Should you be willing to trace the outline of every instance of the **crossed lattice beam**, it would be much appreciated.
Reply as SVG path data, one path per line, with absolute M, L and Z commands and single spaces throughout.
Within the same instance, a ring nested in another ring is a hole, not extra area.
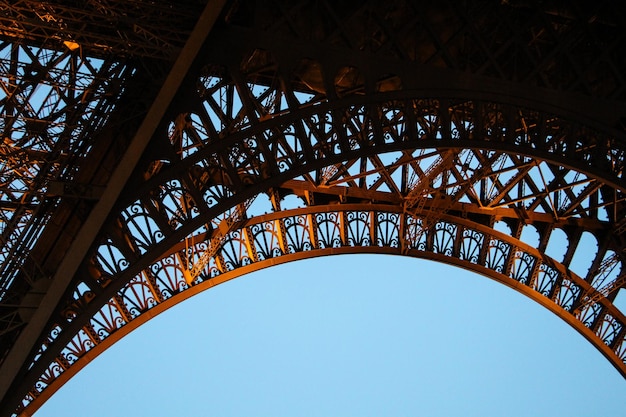
M 91 145 L 89 138 L 107 122 L 107 115 L 122 92 L 122 80 L 130 75 L 129 67 L 120 62 L 85 59 L 68 50 L 55 51 L 11 42 L 0 42 L 0 66 L 2 74 L 0 81 L 0 128 L 2 132 L 0 175 L 0 216 L 2 227 L 0 241 L 0 273 L 3 278 L 0 284 L 0 298 L 6 298 L 6 292 L 23 260 L 19 255 L 27 254 L 35 243 L 41 228 L 48 221 L 51 211 L 58 203 L 51 182 L 62 184 L 74 178 L 78 161 L 86 155 Z
M 23 1 L 12 3 L 5 34 L 5 111 L 19 116 L 5 119 L 10 139 L 0 148 L 9 163 L 4 172 L 27 180 L 13 180 L 0 207 L 8 223 L 12 213 L 42 210 L 31 189 L 36 184 L 61 207 L 37 224 L 5 228 L 8 234 L 28 229 L 49 236 L 62 236 L 56 219 L 66 214 L 72 197 L 85 213 L 105 199 L 110 218 L 88 242 L 59 299 L 17 375 L 11 404 L 34 409 L 90 358 L 156 313 L 204 288 L 272 262 L 330 253 L 386 251 L 443 260 L 486 274 L 518 289 L 552 309 L 592 341 L 624 373 L 624 316 L 612 303 L 623 286 L 625 196 L 624 67 L 620 51 L 624 48 L 623 11 L 606 1 L 592 8 L 489 2 L 361 2 L 357 5 L 338 5 L 327 2 L 259 2 L 256 8 L 239 1 L 229 5 L 195 60 L 191 54 L 182 59 L 191 70 L 173 70 L 167 83 L 174 100 L 157 102 L 161 117 L 150 119 L 151 129 L 140 127 L 138 118 L 125 125 L 124 109 L 93 137 L 79 127 L 90 116 L 99 128 L 106 123 L 105 108 L 136 101 L 140 79 L 151 78 L 153 57 L 163 61 L 159 73 L 168 70 L 167 58 L 190 32 L 179 23 L 193 16 L 186 7 L 176 11 L 157 2 L 148 12 L 154 19 L 100 40 L 123 42 L 111 48 L 96 44 L 101 25 L 78 35 L 79 24 L 103 17 L 104 24 L 129 18 L 140 9 L 140 2 L 89 3 L 82 9 L 67 1 L 60 6 Z M 1 281 L 14 298 L 4 300 L 0 322 L 4 353 L 29 323 L 22 301 L 45 289 L 36 273 L 42 258 L 51 271 L 68 259 L 53 244 L 65 240 L 41 239 L 33 246 L 28 267 L 7 266 L 15 279 Z M 126 173 L 135 172 L 120 197 L 100 198 L 119 191 L 128 176 L 113 179 L 118 190 L 107 194 L 107 173 L 72 190 L 65 189 L 64 169 L 80 175 L 112 154 L 15 148 L 13 138 L 65 147 L 63 140 L 87 147 L 136 132 L 148 146 L 144 156 L 113 157 L 101 167 L 106 172 L 121 159 Z M 104 72 L 119 68 L 118 80 L 129 80 L 124 63 L 135 62 L 135 78 L 119 90 Z M 564 234 L 568 249 L 560 257 L 546 255 L 558 234 Z M 69 114 L 76 123 L 59 132 L 43 124 Z M 596 253 L 581 266 L 580 250 L 591 239 L 596 243 Z M 101 98 L 82 108 L 88 78 Z M 241 221 L 218 237 L 215 230 L 234 216 Z M 192 259 L 203 262 L 190 280 L 183 277 Z M 62 100 L 32 98 L 37 87 Z M 243 203 L 268 196 L 264 210 Z M 85 51 L 102 62 L 86 70 Z M 67 158 L 77 153 L 81 164 L 71 165 Z M 19 37 L 29 23 L 33 36 Z
M 169 60 L 173 59 L 185 43 L 205 2 L 192 0 L 179 2 L 175 6 L 168 2 L 119 1 L 118 0 L 74 2 L 46 2 L 26 0 L 0 1 L 3 12 L 0 16 L 0 34 L 6 39 L 34 45 L 42 45 L 60 50 L 79 50 L 87 55 L 103 57 L 110 56 L 138 56 Z
M 558 163 L 563 152 L 549 136 L 539 137 L 528 126 L 534 112 L 462 100 L 414 100 L 384 100 L 384 93 L 378 103 L 334 107 L 323 102 L 287 111 L 262 102 L 267 93 L 255 95 L 255 85 L 248 83 L 232 90 L 227 77 L 208 81 L 214 92 L 203 91 L 207 114 L 185 114 L 172 120 L 170 161 L 163 164 L 133 196 L 107 228 L 60 309 L 30 368 L 34 386 L 46 387 L 71 376 L 73 364 L 114 333 L 166 299 L 193 289 L 185 278 L 190 256 L 201 258 L 203 241 L 209 242 L 215 231 L 246 198 L 275 188 L 279 194 L 296 193 L 315 213 L 317 200 L 349 205 L 357 201 L 384 202 L 390 212 L 399 212 L 384 238 L 375 233 L 376 224 L 351 224 L 344 211 L 334 221 L 330 240 L 324 235 L 309 236 L 305 246 L 294 243 L 300 234 L 289 231 L 290 218 L 277 225 L 280 231 L 262 241 L 275 240 L 278 246 L 261 251 L 250 228 L 231 232 L 195 279 L 214 286 L 213 278 L 239 268 L 255 260 L 317 248 L 342 247 L 376 248 L 379 237 L 402 253 L 442 253 L 455 263 L 462 245 L 456 232 L 447 237 L 451 243 L 440 243 L 441 220 L 455 215 L 458 223 L 467 218 L 474 228 L 491 230 L 497 218 L 510 228 L 510 239 L 497 234 L 477 239 L 466 260 L 482 265 L 482 273 L 512 277 L 548 299 L 571 323 L 599 346 L 622 368 L 623 316 L 607 297 L 595 298 L 602 288 L 590 264 L 579 267 L 579 276 L 568 269 L 582 233 L 594 235 L 599 248 L 592 262 L 621 257 L 621 248 L 608 231 L 615 219 L 610 216 L 622 203 L 621 199 L 605 200 L 607 195 L 623 195 L 620 176 L 613 178 L 615 192 L 589 198 L 589 186 L 600 179 L 584 152 L 605 142 L 606 138 L 594 140 L 587 129 L 553 116 L 541 118 L 547 125 L 535 127 L 549 135 L 553 124 L 572 133 L 581 128 L 590 142 L 579 144 L 580 170 L 567 169 Z M 525 226 L 535 229 L 539 242 L 549 242 L 555 229 L 570 230 L 570 249 L 563 259 L 551 259 L 520 239 Z M 415 188 L 412 176 L 428 182 L 418 210 L 406 212 L 404 201 Z M 505 121 L 514 134 L 476 138 L 475 129 L 505 132 L 497 121 Z M 157 255 L 185 242 L 185 249 L 191 237 L 200 245 L 190 252 L 181 249 L 162 259 Z M 304 225 L 299 221 L 292 224 L 308 234 L 322 229 L 319 224 Z M 555 204 L 556 199 L 570 199 L 579 196 L 577 209 Z M 324 167 L 332 164 L 338 168 L 329 182 L 324 179 Z M 421 133 L 416 137 L 407 136 L 409 120 L 423 122 L 411 128 Z M 206 133 L 222 131 L 236 132 L 215 141 Z M 266 111 L 282 113 L 262 120 L 257 115 Z M 29 403 L 39 397 L 38 391 L 31 391 Z M 253 218 L 258 214 L 250 209 L 243 218 Z M 172 283 L 166 293 L 161 287 L 165 281 Z M 614 165 L 611 153 L 601 155 Z M 279 213 L 288 207 L 271 205 Z M 242 103 L 259 100 L 246 109 Z M 289 136 L 300 129 L 305 136 Z M 369 116 L 376 111 L 377 125 Z M 449 199 L 446 204 L 437 203 L 440 198 Z M 263 166 L 272 157 L 273 166 Z M 434 249 L 451 244 L 451 249 Z M 245 100 L 235 94 L 249 94 Z M 331 123 L 338 116 L 343 123 Z

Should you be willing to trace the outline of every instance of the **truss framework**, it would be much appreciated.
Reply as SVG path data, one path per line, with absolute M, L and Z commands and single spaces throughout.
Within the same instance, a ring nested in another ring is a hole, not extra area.
M 120 62 L 84 59 L 68 50 L 57 51 L 2 41 L 0 45 L 0 104 L 2 139 L 0 146 L 0 228 L 1 232 L 0 243 L 0 300 L 10 298 L 7 292 L 19 271 L 32 283 L 47 275 L 40 264 L 33 259 L 24 259 L 20 254 L 28 255 L 59 201 L 59 196 L 69 192 L 69 183 L 75 178 L 79 160 L 92 150 L 92 143 L 89 138 L 106 124 L 108 115 L 123 92 L 123 80 L 132 75 L 132 69 Z M 85 187 L 78 195 L 87 195 L 90 190 Z
M 594 8 L 532 7 L 516 2 L 496 5 L 486 1 L 460 7 L 453 2 L 368 2 L 348 7 L 322 2 L 265 2 L 253 7 L 234 1 L 208 39 L 129 182 L 18 376 L 3 410 L 34 410 L 92 357 L 156 313 L 199 291 L 254 269 L 293 259 L 339 253 L 382 252 L 441 260 L 487 275 L 526 294 L 562 317 L 600 349 L 622 374 L 626 374 L 626 318 L 612 302 L 623 293 L 626 141 L 622 47 L 625 43 L 624 14 L 609 1 Z M 56 207 L 72 196 L 98 201 L 98 189 L 66 190 L 66 181 L 81 173 L 93 146 L 85 117 L 94 117 L 94 130 L 115 134 L 105 111 L 124 101 L 133 84 L 123 85 L 130 75 L 146 69 L 146 61 L 135 67 L 127 57 L 165 58 L 140 43 L 108 49 L 72 39 L 83 51 L 73 48 L 56 32 L 26 39 L 8 33 L 2 70 L 4 111 L 17 116 L 5 118 L 4 176 L 12 180 L 0 207 L 8 225 L 17 212 L 27 212 L 23 225 L 4 229 L 10 234 L 31 233 L 31 253 L 42 253 L 36 238 L 60 211 L 39 216 L 41 193 Z M 0 332 L 4 357 L 28 319 L 23 313 L 24 301 L 40 290 L 41 275 L 27 274 L 24 267 L 3 261 Z M 116 19 L 142 2 L 112 3 L 111 19 Z M 91 20 L 68 5 L 53 10 L 79 22 Z M 17 2 L 12 13 L 33 13 L 34 2 Z M 197 263 L 192 281 L 184 279 L 190 258 Z M 16 153 L 16 139 L 32 145 L 23 153 Z M 239 220 L 220 235 L 215 231 L 234 217 Z M 91 103 L 80 100 L 92 93 L 91 86 L 100 86 Z M 155 5 L 151 13 L 179 13 Z M 62 120 L 67 129 L 41 126 Z M 582 251 L 592 242 L 596 249 L 591 257 Z M 87 61 L 111 53 L 94 67 Z M 35 62 L 44 69 L 32 72 L 29 65 Z M 207 243 L 219 238 L 219 250 Z M 98 29 L 84 36 L 99 37 Z M 71 164 L 72 155 L 84 163 Z M 88 60 L 79 53 L 94 53 Z
M 78 51 L 91 56 L 104 57 L 114 55 L 119 59 L 125 56 L 136 56 L 170 60 L 174 58 L 186 41 L 197 18 L 203 7 L 204 1 L 185 0 L 177 2 L 175 7 L 171 2 L 153 1 L 148 5 L 140 0 L 121 1 L 117 0 L 96 0 L 56 2 L 46 2 L 27 0 L 1 0 L 0 7 L 3 12 L 0 16 L 0 33 L 4 38 L 27 44 L 46 45 L 49 49 Z
M 271 189 L 279 195 L 298 194 L 312 210 L 328 210 L 317 204 L 365 201 L 385 205 L 386 211 L 333 214 L 333 226 L 320 217 L 315 224 L 309 217 L 287 218 L 252 228 L 245 227 L 220 238 L 220 249 L 201 265 L 203 270 L 193 282 L 214 285 L 231 272 L 260 260 L 317 249 L 354 247 L 364 251 L 403 248 L 404 253 L 439 259 L 482 272 L 518 288 L 509 278 L 528 287 L 524 291 L 554 310 L 588 337 L 624 372 L 624 316 L 609 301 L 615 296 L 594 298 L 600 288 L 617 279 L 617 272 L 601 277 L 594 266 L 621 255 L 619 243 L 609 231 L 624 200 L 621 177 L 614 172 L 598 174 L 596 164 L 586 164 L 590 151 L 597 162 L 599 153 L 612 166 L 623 163 L 615 146 L 608 152 L 595 152 L 608 138 L 561 119 L 501 104 L 445 99 L 384 99 L 334 108 L 324 101 L 287 111 L 262 104 L 270 94 L 260 86 L 245 83 L 235 90 L 226 82 L 212 78 L 205 80 L 215 91 L 204 92 L 206 113 L 183 114 L 186 124 L 171 122 L 171 163 L 160 158 L 158 171 L 150 164 L 151 177 L 120 210 L 119 216 L 109 225 L 72 288 L 30 368 L 37 377 L 26 403 L 33 402 L 44 388 L 74 373 L 73 364 L 125 325 L 166 300 L 191 289 L 184 277 L 191 256 L 199 263 L 220 223 L 227 222 L 249 197 Z M 431 182 L 422 195 L 419 212 L 406 213 L 404 202 L 414 189 L 410 177 L 419 177 Z M 557 231 L 565 231 L 569 247 L 562 259 L 553 259 L 545 253 Z M 599 249 L 589 264 L 580 265 L 581 251 L 577 249 L 585 233 L 592 235 Z M 158 255 L 192 237 L 200 246 L 180 250 L 162 258 Z M 587 139 L 571 150 L 560 147 L 568 142 L 553 137 L 567 134 Z M 498 219 L 508 226 L 509 236 L 477 231 L 492 230 Z M 271 110 L 284 113 L 255 124 L 246 121 Z M 468 256 L 460 255 L 466 236 L 477 234 Z M 536 249 L 521 239 L 528 229 L 535 229 Z M 583 171 L 564 168 L 563 155 L 581 160 L 575 164 Z M 277 198 L 270 206 L 277 214 L 286 209 Z M 613 175 L 613 187 L 599 180 L 600 175 Z M 220 133 L 236 125 L 236 132 L 220 140 Z M 477 139 L 476 125 L 492 133 Z M 384 238 L 373 218 L 386 224 Z M 236 103 L 250 102 L 257 115 Z M 243 218 L 255 218 L 257 213 L 250 207 Z M 449 239 L 446 249 L 438 249 L 441 240 Z M 332 162 L 336 174 L 324 175 Z M 436 177 L 425 174 L 435 169 L 441 171 Z M 444 229 L 449 231 L 450 237 L 439 236 Z M 441 220 L 453 215 L 451 224 Z M 441 165 L 439 155 L 449 161 Z

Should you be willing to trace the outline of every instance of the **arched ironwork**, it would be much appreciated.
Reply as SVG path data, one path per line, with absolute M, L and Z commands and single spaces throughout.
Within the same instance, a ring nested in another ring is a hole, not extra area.
M 327 254 L 365 252 L 390 253 L 439 260 L 479 272 L 515 288 L 555 312 L 590 340 L 624 373 L 625 349 L 624 317 L 607 296 L 596 297 L 607 282 L 615 282 L 621 273 L 621 259 L 613 256 L 618 244 L 606 230 L 616 222 L 612 216 L 623 200 L 621 170 L 600 171 L 598 167 L 622 164 L 617 145 L 600 154 L 602 162 L 594 165 L 585 161 L 598 160 L 597 146 L 615 139 L 559 117 L 502 104 L 445 98 L 407 98 L 408 93 L 377 93 L 364 104 L 359 96 L 302 105 L 290 111 L 276 107 L 253 107 L 277 115 L 246 124 L 243 106 L 235 113 L 237 103 L 269 96 L 252 94 L 256 86 L 247 83 L 249 98 L 236 98 L 234 85 L 212 78 L 209 83 L 216 90 L 206 97 L 225 97 L 218 107 L 209 98 L 205 113 L 184 113 L 174 116 L 167 135 L 171 158 L 146 161 L 150 176 L 111 220 L 63 304 L 29 371 L 35 379 L 25 402 L 37 404 L 97 353 L 156 312 L 200 290 L 240 274 L 280 262 Z M 184 273 L 200 260 L 223 224 L 242 202 L 256 197 L 267 201 L 262 207 L 273 215 L 261 214 L 255 204 L 248 205 L 241 226 L 231 230 L 190 286 Z M 590 264 L 579 267 L 580 276 L 570 269 L 581 234 L 586 231 L 598 239 L 598 249 Z M 552 259 L 545 252 L 554 230 L 565 230 L 569 244 L 564 259 Z M 524 228 L 533 228 L 540 238 L 535 247 L 521 241 Z M 598 267 L 609 258 L 614 260 L 610 274 Z M 288 195 L 296 196 L 301 209 L 287 206 Z M 559 140 L 556 134 L 578 136 L 581 141 Z M 507 226 L 508 235 L 494 229 L 497 221 Z M 237 128 L 228 134 L 229 123 Z
M 76 302 L 62 311 L 72 328 L 79 329 L 65 341 L 61 327 L 54 328 L 45 351 L 41 351 L 37 360 L 47 363 L 49 358 L 54 358 L 45 368 L 28 398 L 35 408 L 64 382 L 106 348 L 135 328 L 162 311 L 201 291 L 255 270 L 286 262 L 320 256 L 348 253 L 381 253 L 425 258 L 447 263 L 485 275 L 517 290 L 551 310 L 587 338 L 624 374 L 626 359 L 626 343 L 623 314 L 607 299 L 589 300 L 595 288 L 583 278 L 570 271 L 566 266 L 525 243 L 470 219 L 451 215 L 440 215 L 429 228 L 418 233 L 429 213 L 407 213 L 387 204 L 337 204 L 305 207 L 256 216 L 247 221 L 244 227 L 230 232 L 224 244 L 190 286 L 184 279 L 190 256 L 199 257 L 208 249 L 205 236 L 195 236 L 192 248 L 183 241 L 127 282 L 102 304 L 96 301 L 101 297 L 82 282 L 72 295 Z M 50 355 L 51 349 L 60 340 L 64 347 L 57 355 Z
M 31 413 L 64 382 L 99 353 L 157 313 L 202 290 L 253 270 L 297 259 L 341 253 L 374 252 L 427 258 L 473 270 L 518 290 L 548 308 L 585 336 L 626 376 L 626 318 L 613 302 L 625 292 L 626 206 L 624 99 L 621 53 L 624 44 L 623 15 L 608 6 L 594 14 L 544 5 L 533 9 L 516 2 L 458 7 L 447 3 L 397 1 L 342 8 L 321 2 L 269 3 L 257 9 L 230 2 L 205 43 L 194 37 L 197 58 L 183 56 L 188 67 L 172 69 L 171 104 L 164 104 L 152 131 L 142 131 L 133 112 L 133 128 L 151 137 L 147 147 L 88 250 L 79 265 L 20 371 L 3 406 Z M 131 56 L 165 60 L 189 33 L 166 27 L 154 43 L 140 27 L 113 46 L 128 65 L 106 60 L 86 76 L 99 92 L 90 103 L 69 92 L 68 106 L 106 107 L 110 101 L 122 106 L 111 116 L 103 141 L 124 136 L 124 115 L 143 84 L 131 82 L 123 94 L 103 81 L 111 71 L 114 77 L 150 78 L 153 60 L 133 69 Z M 13 275 L 0 288 L 20 302 L 3 316 L 1 334 L 12 342 L 29 320 L 24 301 L 51 284 L 39 274 L 30 280 L 21 279 L 21 265 L 4 264 Z M 99 27 L 79 40 L 58 44 L 70 49 L 41 60 L 51 73 L 58 65 L 84 65 L 73 46 L 82 45 L 94 57 L 109 56 L 96 41 Z M 17 29 L 7 29 L 9 40 L 0 49 L 19 55 L 21 50 L 48 56 L 44 47 L 25 47 L 58 28 L 41 24 L 25 42 Z M 63 245 L 58 249 L 45 240 L 31 249 L 53 271 L 67 256 L 70 238 L 60 238 L 59 225 L 46 228 Z M 64 188 L 56 196 L 50 175 L 62 175 L 59 161 L 47 167 L 41 184 L 60 207 L 71 198 L 87 199 L 85 189 L 76 195 Z M 5 59 L 9 76 L 22 77 L 12 96 L 23 97 L 31 87 L 15 59 Z M 28 139 L 47 136 L 27 126 L 28 106 L 23 106 L 20 115 Z M 187 22 L 190 16 L 169 8 L 156 14 Z M 92 208 L 81 201 L 70 206 L 74 220 Z M 91 171 L 86 155 L 67 178 Z M 83 88 L 71 79 L 53 94 Z M 2 210 L 27 207 L 16 201 L 3 203 Z M 40 120 L 57 114 L 43 105 Z M 21 1 L 11 11 L 26 14 L 22 6 L 31 2 Z M 99 160 L 120 158 L 103 151 Z M 98 171 L 105 184 L 111 173 Z M 28 227 L 5 229 L 11 235 Z M 161 74 L 168 65 L 160 64 L 154 72 Z M 596 57 L 593 48 L 606 50 Z

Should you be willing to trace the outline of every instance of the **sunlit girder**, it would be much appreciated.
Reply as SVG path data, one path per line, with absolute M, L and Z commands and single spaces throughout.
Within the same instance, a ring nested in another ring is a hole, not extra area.
M 65 348 L 45 369 L 34 390 L 30 392 L 28 401 L 36 401 L 41 388 L 55 387 L 88 361 L 86 354 L 99 352 L 156 313 L 196 293 L 247 272 L 279 263 L 315 256 L 356 252 L 371 253 L 405 254 L 447 262 L 482 273 L 518 290 L 552 309 L 598 346 L 617 366 L 623 368 L 626 351 L 623 329 L 624 319 L 606 299 L 590 302 L 582 298 L 593 289 L 588 282 L 570 272 L 559 262 L 546 256 L 533 247 L 471 220 L 444 214 L 430 227 L 422 233 L 413 233 L 411 229 L 420 228 L 423 217 L 406 214 L 391 205 L 366 203 L 362 204 L 338 204 L 300 208 L 253 217 L 241 229 L 230 232 L 221 248 L 206 264 L 191 286 L 186 282 L 185 273 L 191 252 L 200 260 L 209 249 L 207 235 L 195 235 L 196 245 L 190 250 L 186 242 L 174 245 L 168 253 L 115 291 L 107 291 L 115 283 L 109 282 L 104 290 L 105 304 L 97 303 L 102 291 L 86 281 L 79 284 L 73 294 L 74 302 L 62 312 L 76 332 L 71 339 L 64 338 L 61 327 L 55 327 L 50 335 L 48 347 L 38 359 L 49 358 L 55 343 L 62 341 Z M 91 318 L 86 322 L 80 320 L 86 313 Z
M 107 117 L 123 90 L 123 80 L 132 74 L 132 69 L 121 62 L 83 57 L 69 50 L 58 51 L 12 42 L 1 42 L 0 47 L 0 126 L 2 133 L 0 172 L 0 225 L 1 229 L 0 252 L 0 299 L 4 297 L 22 263 L 39 236 L 53 209 L 58 203 L 64 183 L 71 181 L 74 176 L 79 162 L 90 150 L 93 144 L 90 137 L 107 122 Z M 42 275 L 36 265 L 31 265 L 25 275 Z M 38 276 L 30 276 L 34 282 Z
M 514 276 L 530 289 L 524 291 L 552 308 L 597 345 L 619 368 L 623 367 L 623 316 L 606 297 L 592 303 L 584 298 L 594 290 L 590 264 L 577 265 L 574 271 L 569 269 L 577 260 L 578 235 L 588 231 L 597 239 L 599 249 L 591 263 L 611 255 L 620 245 L 606 233 L 613 221 L 611 214 L 621 201 L 604 201 L 605 195 L 578 199 L 578 208 L 566 215 L 555 201 L 585 195 L 586 185 L 598 180 L 601 176 L 582 154 L 578 170 L 563 167 L 561 149 L 545 147 L 545 140 L 527 128 L 510 129 L 514 122 L 525 125 L 534 114 L 510 108 L 465 100 L 453 101 L 404 99 L 384 100 L 365 106 L 334 107 L 325 101 L 262 120 L 242 102 L 255 100 L 252 92 L 246 100 L 236 96 L 250 90 L 224 88 L 218 79 L 212 85 L 227 92 L 222 100 L 211 100 L 210 110 L 219 103 L 220 111 L 186 114 L 173 120 L 170 128 L 171 160 L 162 160 L 156 172 L 150 164 L 150 178 L 107 230 L 69 297 L 32 365 L 33 375 L 40 371 L 36 385 L 46 387 L 70 370 L 74 363 L 120 328 L 165 300 L 190 289 L 183 275 L 191 259 L 202 260 L 203 242 L 209 242 L 218 223 L 248 197 L 267 193 L 269 202 L 263 209 L 280 213 L 290 208 L 286 201 L 272 205 L 270 189 L 284 197 L 295 194 L 311 212 L 353 204 L 380 204 L 381 210 L 395 213 L 383 241 L 400 253 L 423 256 L 458 264 L 456 253 L 469 250 L 467 267 L 491 276 Z M 266 225 L 261 230 L 278 229 L 262 241 L 273 242 L 267 251 L 256 246 L 253 230 L 245 228 L 230 233 L 217 254 L 201 264 L 203 271 L 194 282 L 211 282 L 211 278 L 273 256 L 323 248 L 364 247 L 379 251 L 377 226 L 364 221 L 379 214 L 357 214 L 352 227 L 348 208 L 335 215 L 332 228 L 294 219 Z M 571 237 L 568 253 L 558 260 L 544 254 L 557 230 L 568 230 Z M 428 185 L 416 212 L 406 212 L 404 202 L 416 185 L 410 178 L 424 179 Z M 497 112 L 500 116 L 489 119 L 488 129 L 501 134 L 475 139 L 476 112 Z M 538 131 L 549 132 L 552 125 L 574 130 L 576 125 L 553 116 Z M 337 116 L 362 123 L 357 135 L 344 123 L 323 122 Z M 453 219 L 449 227 L 457 230 L 459 222 L 473 225 L 467 232 L 438 235 L 448 227 L 443 219 Z M 332 163 L 338 169 L 329 182 L 320 182 L 318 174 Z M 465 248 L 460 238 L 478 233 L 474 249 Z M 253 219 L 264 214 L 254 205 L 248 209 L 245 218 Z M 622 192 L 620 176 L 613 178 L 614 194 Z M 232 133 L 219 137 L 231 124 L 238 126 Z M 305 135 L 285 138 L 292 129 Z M 499 221 L 508 233 L 493 229 Z M 278 163 L 271 168 L 265 163 L 272 157 Z M 376 111 L 378 127 L 368 117 Z M 478 230 L 495 230 L 486 238 Z M 37 390 L 31 392 L 29 402 L 39 396 Z M 419 132 L 418 137 L 408 137 L 407 131 Z M 386 127 L 390 135 L 376 135 Z M 507 119 L 506 129 L 496 121 Z M 190 240 L 200 246 L 189 249 Z M 524 231 L 534 232 L 529 241 Z M 265 108 L 257 102 L 253 109 Z M 256 146 L 263 137 L 264 147 Z
M 622 296 L 625 203 L 624 156 L 624 16 L 622 8 L 605 1 L 591 7 L 511 2 L 367 2 L 347 3 L 266 1 L 230 3 L 198 56 L 134 172 L 75 276 L 68 275 L 69 286 L 11 388 L 16 401 L 32 410 L 89 359 L 154 314 L 204 288 L 249 270 L 300 257 L 360 251 L 400 253 L 448 262 L 477 271 L 511 285 L 558 314 L 587 337 L 623 372 L 625 321 L 614 301 Z M 217 254 L 206 250 L 220 224 L 253 197 L 238 230 L 228 230 Z M 191 286 L 181 276 L 195 258 L 202 270 Z M 77 45 L 87 51 L 88 42 L 68 42 L 45 34 L 64 51 Z M 118 48 L 119 56 L 143 56 L 140 43 L 135 50 Z M 0 322 L 11 328 L 12 309 Z M 168 14 L 157 1 L 153 10 Z M 405 202 L 416 197 L 411 211 Z

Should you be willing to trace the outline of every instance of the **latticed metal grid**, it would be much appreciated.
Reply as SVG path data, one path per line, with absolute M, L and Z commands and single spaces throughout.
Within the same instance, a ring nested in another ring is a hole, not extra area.
M 587 337 L 624 373 L 625 317 L 613 303 L 623 285 L 625 193 L 624 169 L 624 61 L 619 52 L 624 45 L 623 11 L 608 1 L 589 7 L 480 2 L 460 6 L 454 2 L 360 2 L 350 3 L 265 1 L 257 3 L 233 2 L 206 44 L 157 133 L 134 178 L 66 292 L 14 388 L 25 407 L 34 408 L 84 364 L 87 353 L 96 354 L 148 318 L 147 311 L 160 311 L 198 291 L 269 263 L 330 253 L 387 252 L 442 260 L 489 275 L 548 306 Z M 224 220 L 256 196 L 235 230 L 229 230 L 209 257 L 203 256 Z M 556 256 L 550 252 L 560 234 L 566 251 Z M 201 271 L 190 286 L 184 274 L 194 266 Z M 590 257 L 581 251 L 591 240 L 597 249 Z M 120 56 L 133 54 L 121 47 Z
M 329 1 L 286 3 L 268 0 L 256 13 L 260 16 L 256 19 L 267 31 L 286 37 L 310 37 L 325 44 L 348 49 L 365 51 L 382 57 L 416 62 L 437 68 L 450 68 L 494 78 L 509 79 L 558 90 L 575 91 L 583 94 L 624 100 L 626 91 L 625 79 L 622 71 L 625 61 L 622 53 L 626 40 L 623 28 L 626 23 L 626 13 L 622 5 L 612 1 L 600 1 L 590 4 L 583 2 L 541 2 L 510 0 L 505 2 L 477 1 L 461 3 L 453 0 L 427 1 L 345 2 L 338 6 Z M 243 3 L 241 9 L 233 18 L 239 24 L 253 24 Z
M 144 72 L 149 67 L 147 76 L 159 83 L 161 67 L 170 64 L 152 63 L 150 59 L 169 60 L 174 59 L 194 26 L 203 2 L 185 2 L 180 9 L 168 3 L 144 2 L 46 2 L 19 1 L 0 3 L 0 98 L 2 139 L 0 143 L 1 164 L 0 217 L 0 298 L 3 302 L 0 311 L 1 334 L 24 326 L 24 319 L 15 309 L 23 304 L 24 291 L 39 285 L 41 292 L 41 278 L 49 278 L 54 271 L 42 264 L 46 250 L 34 257 L 30 252 L 62 198 L 96 201 L 105 183 L 94 184 L 75 182 L 80 163 L 85 164 L 85 156 L 92 154 L 96 140 L 125 91 L 125 84 L 135 76 L 137 67 Z M 142 99 L 135 98 L 125 119 L 131 120 L 141 108 Z M 115 146 L 117 139 L 109 138 L 110 144 L 103 144 L 100 138 L 99 149 Z M 92 167 L 101 165 L 91 156 Z M 19 285 L 13 285 L 19 274 Z
M 112 108 L 122 92 L 123 80 L 131 75 L 132 69 L 120 62 L 81 58 L 70 50 L 57 51 L 4 41 L 0 46 L 0 104 L 2 136 L 0 170 L 0 226 L 2 235 L 0 254 L 0 298 L 2 300 L 24 261 L 23 255 L 27 254 L 35 243 L 52 210 L 58 202 L 53 182 L 62 183 L 72 181 L 78 162 L 92 147 L 90 136 L 103 127 Z M 26 273 L 34 282 L 42 274 L 37 265 L 31 263 Z
M 602 174 L 615 184 L 623 184 L 620 171 L 595 172 L 598 166 L 584 162 L 599 156 L 594 149 L 612 139 L 571 122 L 509 105 L 458 99 L 395 99 L 349 105 L 336 107 L 326 99 L 242 81 L 238 84 L 221 76 L 201 75 L 201 110 L 176 116 L 170 123 L 170 160 L 161 159 L 149 165 L 150 178 L 121 211 L 99 242 L 85 270 L 93 271 L 77 281 L 58 316 L 31 367 L 39 377 L 24 404 L 37 399 L 41 390 L 52 385 L 92 350 L 152 309 L 183 297 L 197 285 L 211 286 L 268 262 L 354 251 L 396 253 L 442 260 L 487 274 L 511 286 L 524 285 L 532 297 L 542 297 L 623 369 L 626 360 L 624 316 L 610 303 L 618 291 L 596 299 L 597 291 L 620 278 L 621 250 L 609 229 L 624 198 L 621 186 L 611 187 L 597 178 Z M 261 190 L 274 217 L 260 214 L 254 204 L 246 211 L 247 225 L 227 234 L 191 286 L 184 277 L 187 270 L 201 259 L 215 230 L 245 198 Z M 568 251 L 558 260 L 545 253 L 559 230 L 567 230 Z M 404 206 L 416 186 L 415 178 L 430 180 L 420 191 L 421 209 Z M 597 252 L 583 264 L 582 238 L 586 232 L 596 240 Z M 611 167 L 622 163 L 617 145 L 600 154 Z M 281 203 L 280 195 L 299 195 L 301 209 Z M 579 170 L 569 169 L 558 163 L 566 155 L 576 159 Z M 561 139 L 565 134 L 587 139 L 575 145 Z M 291 94 L 295 107 L 281 106 L 282 98 Z M 509 231 L 505 234 L 492 229 L 499 219 Z M 607 274 L 598 266 L 613 261 L 613 269 Z M 332 163 L 333 175 L 326 175 Z
M 0 33 L 3 38 L 24 43 L 41 45 L 59 50 L 68 49 L 76 49 L 90 56 L 139 56 L 170 60 L 174 58 L 187 39 L 205 2 L 196 0 L 188 0 L 175 2 L 131 0 L 127 1 L 110 0 L 60 1 L 45 2 L 26 0 L 7 1 L 3 0 L 0 4 Z

